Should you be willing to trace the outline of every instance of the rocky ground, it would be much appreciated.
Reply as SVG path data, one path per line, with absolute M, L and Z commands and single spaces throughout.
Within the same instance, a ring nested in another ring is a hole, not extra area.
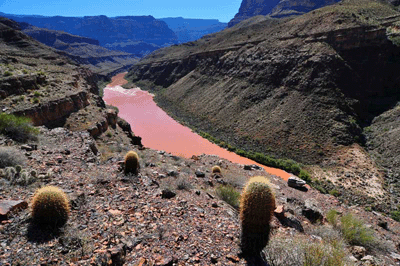
M 25 202 L 7 214 L 1 216 L 0 235 L 0 265 L 212 265 L 245 265 L 249 263 L 240 256 L 240 226 L 237 210 L 218 198 L 215 189 L 222 184 L 229 184 L 240 190 L 249 177 L 257 175 L 268 176 L 261 168 L 234 164 L 211 155 L 194 156 L 190 159 L 180 158 L 167 153 L 131 145 L 130 140 L 119 127 L 110 128 L 95 141 L 86 131 L 73 132 L 63 128 L 47 129 L 42 126 L 38 141 L 27 145 L 16 144 L 6 138 L 0 137 L 0 146 L 10 145 L 21 151 L 26 159 L 24 169 L 37 171 L 39 176 L 28 185 L 20 182 L 11 182 L 5 178 L 0 179 L 0 211 L 4 213 L 4 202 L 8 200 L 19 200 Z M 278 209 L 272 224 L 273 239 L 286 239 L 292 237 L 310 242 L 323 242 L 322 238 L 315 235 L 316 228 L 324 228 L 327 223 L 324 217 L 330 209 L 335 209 L 341 213 L 353 213 L 373 229 L 377 240 L 375 248 L 369 248 L 360 255 L 353 247 L 347 246 L 348 257 L 353 249 L 353 260 L 360 265 L 398 265 L 400 237 L 399 223 L 378 213 L 365 211 L 361 206 L 349 206 L 342 204 L 332 195 L 324 195 L 311 188 L 302 190 L 291 188 L 279 177 L 269 176 L 276 192 Z M 31 222 L 30 212 L 27 206 L 35 190 L 44 185 L 60 186 L 68 195 L 72 209 L 68 222 L 63 228 L 40 228 Z M 136 176 L 125 176 L 120 170 L 120 162 L 127 151 L 132 149 L 138 152 L 140 159 L 140 173 Z M 222 169 L 222 177 L 212 176 L 211 167 L 219 164 Z M 279 265 L 294 265 L 289 263 Z

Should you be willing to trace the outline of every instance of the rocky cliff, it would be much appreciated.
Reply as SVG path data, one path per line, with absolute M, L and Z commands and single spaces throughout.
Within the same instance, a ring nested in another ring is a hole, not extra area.
M 232 27 L 242 21 L 258 15 L 268 15 L 272 17 L 284 17 L 294 15 L 300 15 L 308 12 L 315 9 L 338 2 L 337 0 L 243 0 L 239 10 L 233 19 L 229 22 L 228 27 Z
M 325 167 L 329 175 L 318 172 L 318 176 L 326 176 L 343 187 L 343 179 L 349 179 L 350 184 L 356 182 L 366 185 L 374 180 L 382 185 L 384 174 L 377 169 L 360 175 L 360 169 L 338 161 L 342 155 L 357 160 L 342 148 L 357 144 L 364 145 L 363 128 L 371 123 L 375 117 L 395 105 L 399 97 L 399 80 L 396 73 L 400 70 L 399 48 L 391 42 L 397 37 L 388 37 L 389 31 L 395 35 L 400 14 L 391 6 L 372 1 L 346 1 L 335 5 L 319 9 L 297 18 L 269 19 L 240 28 L 231 28 L 195 42 L 168 48 L 153 54 L 131 69 L 129 78 L 140 83 L 156 90 L 158 103 L 180 119 L 234 146 L 279 157 L 291 158 L 304 163 Z M 375 162 L 365 155 L 365 147 L 358 145 L 354 149 L 361 155 L 366 165 L 377 166 Z M 360 193 L 366 193 L 364 187 Z
M 94 39 L 99 40 L 100 45 L 104 47 L 108 44 L 108 48 L 112 49 L 114 43 L 129 42 L 133 41 L 137 42 L 140 41 L 159 46 L 164 46 L 177 43 L 177 35 L 169 28 L 165 22 L 156 19 L 151 16 L 127 16 L 110 18 L 106 16 L 65 17 L 56 16 L 54 17 L 30 16 L 22 16 L 0 13 L 0 15 L 4 16 L 19 22 L 26 22 L 35 26 L 52 30 L 64 31 L 75 35 L 82 36 Z M 124 51 L 123 47 L 118 47 Z M 125 52 L 132 52 L 130 50 Z M 135 51 L 133 54 L 137 54 Z
M 87 69 L 78 66 L 62 53 L 43 44 L 22 33 L 19 23 L 0 17 L 0 107 L 2 111 L 31 118 L 34 125 L 39 126 L 44 125 L 50 127 L 63 126 L 77 111 L 81 114 L 90 113 L 90 119 L 80 123 L 79 130 L 87 130 L 95 135 L 105 131 L 109 125 L 108 121 L 113 121 L 111 112 L 106 112 L 105 104 L 98 95 L 99 90 L 96 84 L 98 76 Z M 96 126 L 100 130 L 95 130 Z
M 138 57 L 127 52 L 115 51 L 109 50 L 103 47 L 99 46 L 99 41 L 90 38 L 73 35 L 65 32 L 45 29 L 36 27 L 26 23 L 20 23 L 21 29 L 24 33 L 39 41 L 60 51 L 62 51 L 70 58 L 79 64 L 87 67 L 96 73 L 104 76 L 111 77 L 113 73 L 127 69 L 138 61 Z

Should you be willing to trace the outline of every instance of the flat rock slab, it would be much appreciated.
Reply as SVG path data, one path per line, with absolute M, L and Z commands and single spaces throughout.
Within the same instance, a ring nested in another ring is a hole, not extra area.
M 18 200 L 2 200 L 4 201 L 0 201 L 0 221 L 4 216 L 4 218 L 12 211 L 18 208 L 22 208 L 24 209 L 28 207 L 28 203 L 26 201 Z

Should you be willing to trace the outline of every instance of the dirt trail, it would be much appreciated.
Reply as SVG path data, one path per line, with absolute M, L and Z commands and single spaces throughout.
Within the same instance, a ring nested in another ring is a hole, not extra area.
M 194 155 L 207 154 L 213 154 L 231 161 L 235 163 L 246 164 L 256 164 L 264 168 L 267 172 L 280 177 L 285 180 L 289 179 L 290 174 L 282 170 L 264 166 L 220 147 L 203 138 L 186 127 L 173 120 L 169 115 L 156 105 L 151 94 L 138 88 L 127 90 L 120 86 L 127 83 L 124 77 L 126 73 L 120 73 L 112 78 L 112 82 L 104 89 L 104 101 L 108 104 L 115 106 L 119 108 L 119 116 L 131 124 L 132 129 L 135 134 L 142 137 L 142 142 L 144 146 L 154 149 L 163 150 L 172 154 L 189 158 Z

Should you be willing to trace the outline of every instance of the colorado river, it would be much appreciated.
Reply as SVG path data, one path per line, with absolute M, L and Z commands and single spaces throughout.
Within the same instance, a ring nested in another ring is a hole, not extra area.
M 138 88 L 128 90 L 120 87 L 128 82 L 123 78 L 127 73 L 122 73 L 113 77 L 111 82 L 104 90 L 104 101 L 108 104 L 118 107 L 119 111 L 119 116 L 127 121 L 131 126 L 134 133 L 142 138 L 142 144 L 146 147 L 158 150 L 163 150 L 174 155 L 190 158 L 193 155 L 208 154 L 212 154 L 231 161 L 231 162 L 243 164 L 256 164 L 262 167 L 269 173 L 280 177 L 286 180 L 291 175 L 282 170 L 268 167 L 259 164 L 247 158 L 242 157 L 234 153 L 220 147 L 195 133 L 190 129 L 177 122 L 173 119 L 155 103 L 151 94 Z

